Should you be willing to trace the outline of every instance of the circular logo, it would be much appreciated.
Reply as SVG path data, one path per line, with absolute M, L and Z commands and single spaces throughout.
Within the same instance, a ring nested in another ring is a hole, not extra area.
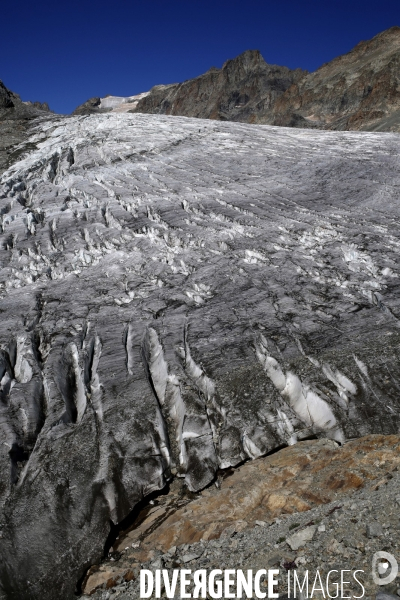
M 372 565 L 372 575 L 374 582 L 378 585 L 386 585 L 394 581 L 398 574 L 398 563 L 393 555 L 384 551 L 380 551 L 373 554 Z

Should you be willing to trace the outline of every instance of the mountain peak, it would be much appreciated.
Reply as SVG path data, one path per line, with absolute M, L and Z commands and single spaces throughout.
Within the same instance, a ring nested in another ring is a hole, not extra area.
M 258 49 L 250 49 L 225 62 L 221 68 L 211 67 L 207 72 L 179 84 L 157 85 L 137 99 L 135 106 L 116 107 L 111 110 L 194 117 L 310 128 L 337 129 L 359 129 L 400 130 L 400 78 L 400 27 L 394 26 L 366 41 L 362 41 L 348 52 L 319 67 L 314 73 L 267 63 Z M 102 111 L 106 103 L 100 101 L 95 105 L 92 99 L 76 109 L 73 114 L 83 114 Z

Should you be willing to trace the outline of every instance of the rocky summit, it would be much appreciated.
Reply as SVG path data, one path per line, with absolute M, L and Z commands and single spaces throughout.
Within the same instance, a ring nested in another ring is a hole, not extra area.
M 89 566 L 100 562 L 109 534 L 146 496 L 180 480 L 189 494 L 196 494 L 241 463 L 311 438 L 324 440 L 320 450 L 369 434 L 398 434 L 400 405 L 399 316 L 399 139 L 397 134 L 313 131 L 176 117 L 111 112 L 99 115 L 39 118 L 17 159 L 0 178 L 1 226 L 0 265 L 0 393 L 0 598 L 10 600 L 39 600 L 70 599 Z M 348 485 L 355 485 L 365 475 L 356 472 Z M 306 502 L 303 488 L 298 503 Z
M 234 59 L 227 61 L 221 69 L 211 68 L 207 73 L 179 84 L 157 85 L 148 92 L 134 97 L 120 99 L 120 107 L 107 105 L 107 99 L 93 98 L 77 108 L 74 114 L 88 114 L 98 112 L 126 110 L 143 113 L 173 115 L 253 123 L 263 123 L 293 127 L 341 130 L 400 131 L 400 27 L 393 27 L 368 41 L 359 43 L 353 50 L 323 65 L 313 73 L 298 69 L 293 70 L 283 67 L 266 63 L 259 51 L 247 51 Z M 126 102 L 135 102 L 130 107 Z

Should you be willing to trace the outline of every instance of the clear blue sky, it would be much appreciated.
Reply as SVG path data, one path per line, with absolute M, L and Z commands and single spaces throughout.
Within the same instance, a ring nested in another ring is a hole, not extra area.
M 68 113 L 89 97 L 107 95 L 130 95 L 148 90 L 155 84 L 181 81 L 198 75 L 214 66 L 221 67 L 224 61 L 248 49 L 259 49 L 267 62 L 312 70 L 338 55 L 348 51 L 361 40 L 368 39 L 383 30 L 400 23 L 400 0 L 181 0 L 64 0 L 2 0 L 0 12 L 0 78 L 7 87 L 20 94 L 23 100 L 47 101 L 55 112 Z

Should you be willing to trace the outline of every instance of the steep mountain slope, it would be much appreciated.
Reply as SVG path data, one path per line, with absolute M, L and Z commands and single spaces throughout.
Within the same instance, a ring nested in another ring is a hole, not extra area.
M 192 492 L 205 488 L 221 470 L 311 436 L 341 441 L 370 433 L 397 433 L 400 413 L 399 253 L 399 140 L 398 135 L 307 131 L 185 118 L 112 113 L 41 121 L 29 141 L 32 150 L 0 178 L 1 225 L 0 243 L 0 431 L 0 599 L 40 599 L 71 599 L 76 583 L 89 565 L 99 561 L 112 522 L 117 523 L 148 493 L 163 488 L 171 477 L 179 476 Z
M 274 104 L 274 119 L 267 121 L 279 125 L 305 124 L 303 119 L 320 128 L 342 130 L 355 130 L 400 131 L 400 27 L 394 27 L 365 42 L 361 42 L 350 52 L 324 65 L 315 72 L 309 74 L 286 91 Z
M 29 135 L 29 126 L 32 119 L 45 115 L 48 119 L 49 106 L 45 103 L 33 102 L 23 102 L 18 95 L 6 88 L 2 81 L 0 81 L 0 174 L 18 158 L 20 150 L 15 147 L 23 143 Z
M 324 65 L 313 73 L 267 64 L 258 51 L 248 51 L 234 59 L 227 61 L 221 69 L 213 68 L 199 77 L 177 84 L 155 86 L 138 101 L 132 112 L 186 116 L 253 123 L 264 123 L 296 127 L 338 130 L 361 130 L 400 131 L 400 28 L 394 27 L 365 42 L 361 42 L 350 52 Z M 101 107 L 102 98 L 94 98 L 76 109 L 73 114 L 88 114 L 113 109 Z

